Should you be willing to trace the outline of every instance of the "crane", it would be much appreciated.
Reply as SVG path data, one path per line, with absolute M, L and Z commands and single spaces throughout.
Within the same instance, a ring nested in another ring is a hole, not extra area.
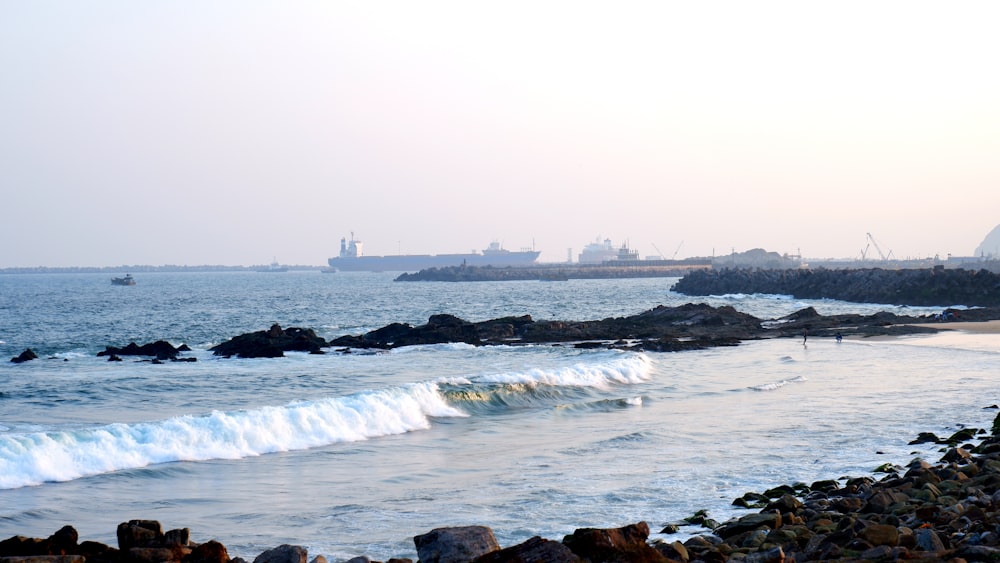
M 883 261 L 889 261 L 892 257 L 892 251 L 890 250 L 888 256 L 884 253 L 870 232 L 866 233 L 867 237 L 871 244 L 873 245 Z
M 683 239 L 679 244 L 675 250 L 673 254 L 672 259 L 676 259 L 676 257 L 684 242 Z
M 656 243 L 651 243 L 651 244 L 658 254 L 660 259 L 661 260 L 665 260 L 665 256 L 655 244 Z

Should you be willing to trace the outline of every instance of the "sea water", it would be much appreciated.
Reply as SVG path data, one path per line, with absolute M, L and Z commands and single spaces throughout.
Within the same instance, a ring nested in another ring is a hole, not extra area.
M 952 334 L 891 339 L 771 339 L 700 351 L 657 353 L 575 349 L 569 346 L 418 346 L 377 353 L 290 354 L 278 359 L 226 359 L 213 356 L 207 348 L 238 334 L 280 325 L 313 328 L 323 338 L 362 333 L 395 321 L 422 325 L 431 314 L 448 313 L 473 321 L 526 313 L 536 319 L 594 320 L 691 302 L 730 306 L 768 320 L 811 306 L 823 314 L 891 312 L 921 315 L 941 310 L 745 295 L 688 298 L 669 291 L 676 279 L 573 280 L 562 282 L 402 283 L 385 273 L 143 273 L 134 287 L 111 286 L 109 277 L 94 274 L 0 275 L 0 490 L 0 539 L 16 535 L 46 537 L 68 523 L 85 539 L 116 545 L 116 524 L 133 519 L 157 519 L 167 528 L 190 527 L 194 541 L 217 540 L 248 561 L 269 547 L 292 542 L 336 562 L 359 555 L 416 558 L 412 537 L 440 526 L 489 525 L 505 547 L 537 535 L 556 540 L 578 528 L 620 526 L 646 520 L 654 531 L 703 509 L 719 522 L 742 513 L 730 504 L 737 496 L 782 484 L 867 475 L 881 464 L 941 458 L 940 446 L 908 444 L 922 430 L 946 435 L 964 426 L 989 427 L 995 414 L 999 336 Z M 95 355 L 106 347 L 162 340 L 191 346 L 196 362 L 111 362 Z M 5 360 L 31 347 L 42 358 L 20 365 Z M 680 537 L 706 531 L 685 526 Z

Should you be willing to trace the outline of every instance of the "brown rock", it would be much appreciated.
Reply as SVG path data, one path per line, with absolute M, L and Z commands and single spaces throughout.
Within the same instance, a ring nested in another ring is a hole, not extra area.
M 899 534 L 898 529 L 894 526 L 882 524 L 872 524 L 862 529 L 858 534 L 864 540 L 874 546 L 888 546 L 892 547 L 898 545 Z
M 230 560 L 226 547 L 213 539 L 194 548 L 188 557 L 185 558 L 184 563 L 228 563 Z
M 46 541 L 38 538 L 30 538 L 23 536 L 14 536 L 0 542 L 0 556 L 13 557 L 33 555 L 48 555 Z
M 133 547 L 142 547 L 154 544 L 163 537 L 162 526 L 158 521 L 150 520 L 132 520 L 118 525 L 117 532 L 117 536 L 120 550 L 124 552 Z
M 126 560 L 131 563 L 151 563 L 180 562 L 191 552 L 190 548 L 178 546 L 170 547 L 133 547 L 127 550 L 126 556 Z
M 666 558 L 658 551 L 646 543 L 649 533 L 649 525 L 645 522 L 638 523 L 618 528 L 603 529 L 587 528 L 577 529 L 574 533 L 565 537 L 563 543 L 569 547 L 579 557 L 593 561 L 628 561 L 637 563 L 646 562 L 665 562 Z

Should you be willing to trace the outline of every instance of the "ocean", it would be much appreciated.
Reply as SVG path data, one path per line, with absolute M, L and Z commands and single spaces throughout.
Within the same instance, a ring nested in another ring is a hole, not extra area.
M 659 535 L 660 528 L 703 509 L 717 522 L 744 513 L 730 503 L 745 493 L 784 484 L 865 475 L 884 463 L 904 465 L 917 456 L 937 462 L 941 446 L 908 444 L 922 430 L 947 435 L 965 426 L 988 428 L 996 414 L 1000 335 L 921 335 L 891 339 L 771 339 L 688 353 L 643 353 L 550 346 L 473 347 L 466 345 L 430 345 L 376 353 L 289 354 L 279 359 L 226 359 L 212 356 L 207 348 L 239 334 L 280 326 L 311 328 L 325 338 L 365 332 L 396 321 L 422 325 L 431 314 L 448 313 L 473 321 L 526 313 L 536 319 L 587 320 L 630 315 L 655 307 L 697 303 L 727 305 L 767 320 L 810 306 L 823 314 L 891 312 L 930 315 L 943 308 L 898 307 L 769 295 L 683 296 L 669 290 L 676 279 L 572 280 L 565 282 L 400 283 L 389 273 L 292 272 L 142 273 L 133 287 L 111 286 L 109 276 L 94 274 L 0 274 L 0 540 L 15 535 L 46 537 L 68 523 L 82 538 L 116 546 L 115 527 L 130 519 L 156 519 L 167 529 L 188 527 L 196 543 L 215 539 L 246 560 L 283 543 L 297 544 L 336 563 L 362 554 L 377 559 L 417 556 L 412 537 L 442 526 L 487 525 L 505 547 L 537 535 L 558 540 L 580 527 L 615 527 L 646 520 L 657 537 L 682 539 L 706 530 L 686 526 L 675 536 Z M 95 355 L 106 347 L 162 340 L 190 346 L 197 362 L 111 362 Z M 31 347 L 41 358 L 20 365 L 6 361 Z

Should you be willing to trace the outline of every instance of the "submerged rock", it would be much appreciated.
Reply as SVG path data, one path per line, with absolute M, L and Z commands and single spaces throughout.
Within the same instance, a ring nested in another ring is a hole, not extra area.
M 11 358 L 11 363 L 23 363 L 28 361 L 33 360 L 38 358 L 37 354 L 32 350 L 29 347 L 16 357 Z

